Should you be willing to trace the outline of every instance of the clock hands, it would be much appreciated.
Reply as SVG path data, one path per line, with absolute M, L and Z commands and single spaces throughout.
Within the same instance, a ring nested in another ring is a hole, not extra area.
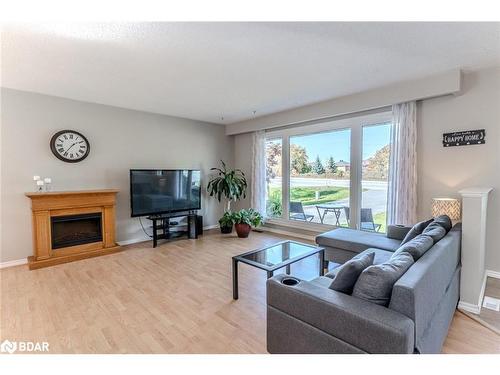
M 75 145 L 80 143 L 84 143 L 83 139 L 82 141 L 76 142 L 75 142 L 64 152 L 69 152 L 70 149 Z

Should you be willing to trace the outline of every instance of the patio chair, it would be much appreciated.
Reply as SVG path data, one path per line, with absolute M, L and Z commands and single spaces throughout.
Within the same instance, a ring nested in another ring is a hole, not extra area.
M 371 208 L 363 208 L 361 209 L 360 228 L 361 230 L 372 231 L 376 232 L 380 231 L 381 225 L 382 224 L 378 224 L 374 223 L 373 217 L 372 210 Z M 350 208 L 348 207 L 344 207 L 346 218 L 349 226 L 350 220 Z
M 310 214 L 305 214 L 303 206 L 301 202 L 290 202 L 289 211 L 290 219 L 297 220 L 307 221 L 311 221 L 313 220 L 315 216 Z

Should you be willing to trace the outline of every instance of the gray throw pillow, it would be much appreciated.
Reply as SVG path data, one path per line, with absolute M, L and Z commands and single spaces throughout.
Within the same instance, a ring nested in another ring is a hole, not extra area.
M 443 227 L 446 231 L 446 233 L 450 231 L 452 227 L 452 222 L 448 215 L 441 215 L 434 218 L 433 222 L 437 223 Z
M 417 236 L 421 234 L 428 225 L 433 222 L 433 218 L 428 220 L 417 223 L 411 229 L 406 235 L 401 243 L 402 244 L 404 244 L 410 241 Z
M 447 233 L 445 229 L 439 223 L 435 222 L 434 222 L 430 224 L 424 229 L 424 230 L 422 234 L 432 237 L 432 238 L 435 244 L 436 243 L 443 238 L 446 234 Z
M 330 289 L 332 289 L 347 294 L 351 294 L 354 286 L 358 278 L 362 271 L 373 264 L 375 254 L 376 253 L 372 252 L 355 259 L 351 259 L 338 268 L 336 275 L 330 285 Z
M 404 244 L 399 248 L 395 252 L 392 256 L 393 257 L 402 252 L 406 252 L 410 254 L 413 258 L 415 262 L 428 250 L 433 246 L 434 242 L 433 238 L 425 233 L 427 227 L 424 231 L 424 234 L 419 235 L 410 241 Z
M 388 306 L 391 296 L 393 287 L 397 280 L 411 267 L 414 262 L 413 258 L 408 252 L 401 252 L 393 257 L 385 263 L 370 266 L 361 273 L 354 287 L 352 296 L 367 300 L 373 303 L 384 306 Z

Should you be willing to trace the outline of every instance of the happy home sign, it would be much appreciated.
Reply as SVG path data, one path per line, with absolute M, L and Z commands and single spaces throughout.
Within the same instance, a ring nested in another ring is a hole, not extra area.
M 443 135 L 443 147 L 459 146 L 470 145 L 485 144 L 485 129 L 479 129 L 481 130 L 459 131 L 461 132 L 445 133 Z

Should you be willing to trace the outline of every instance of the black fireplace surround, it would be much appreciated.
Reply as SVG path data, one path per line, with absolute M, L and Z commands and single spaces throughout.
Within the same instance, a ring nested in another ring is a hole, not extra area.
M 55 216 L 51 217 L 51 227 L 52 249 L 56 249 L 96 242 L 99 242 L 103 240 L 102 233 L 102 213 L 88 213 L 90 214 L 85 214 L 61 216 Z

